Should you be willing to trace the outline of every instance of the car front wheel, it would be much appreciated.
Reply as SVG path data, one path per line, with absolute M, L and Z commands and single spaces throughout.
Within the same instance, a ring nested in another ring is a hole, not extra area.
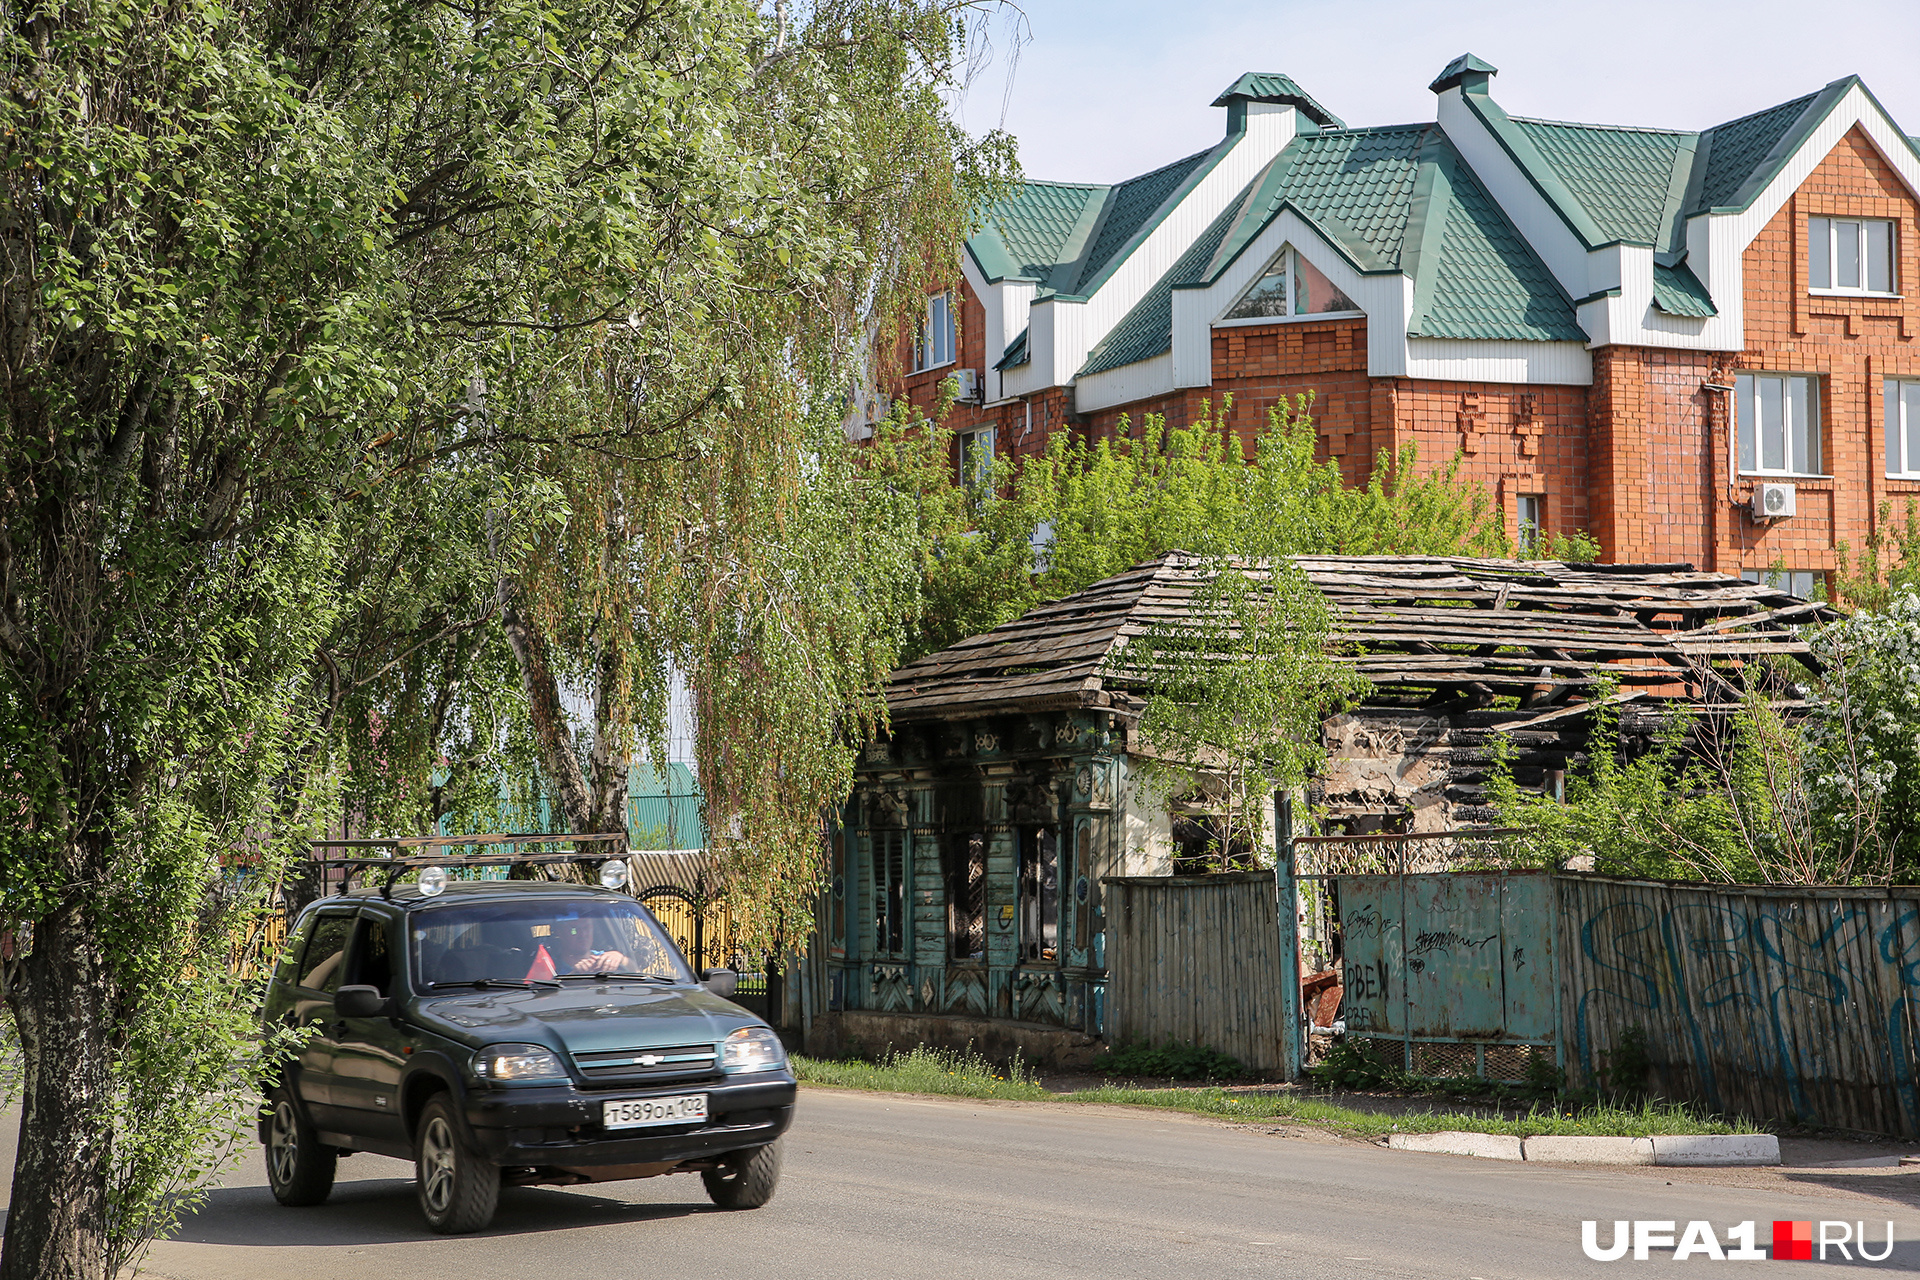
M 780 1141 L 765 1146 L 731 1153 L 721 1158 L 719 1169 L 702 1172 L 702 1176 L 707 1192 L 716 1206 L 729 1210 L 757 1209 L 770 1201 L 777 1185 L 781 1163 Z
M 500 1169 L 481 1158 L 465 1141 L 448 1098 L 440 1094 L 428 1102 L 422 1113 L 416 1135 L 416 1184 L 420 1207 L 430 1229 L 443 1234 L 462 1234 L 484 1229 L 495 1214 L 501 1183 Z
M 327 1200 L 335 1179 L 338 1149 L 320 1143 L 288 1087 L 283 1084 L 276 1087 L 267 1099 L 268 1117 L 265 1154 L 270 1188 L 279 1204 L 296 1207 L 317 1205 Z

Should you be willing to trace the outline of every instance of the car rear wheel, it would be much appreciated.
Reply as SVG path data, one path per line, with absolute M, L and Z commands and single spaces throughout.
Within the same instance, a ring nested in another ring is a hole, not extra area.
M 465 1141 L 449 1100 L 442 1094 L 429 1101 L 423 1111 L 416 1134 L 416 1186 L 421 1210 L 431 1230 L 444 1234 L 460 1234 L 481 1230 L 490 1223 L 497 1205 L 501 1183 L 501 1170 L 480 1157 Z
M 270 1189 L 280 1204 L 294 1207 L 318 1205 L 327 1199 L 335 1179 L 338 1149 L 320 1143 L 289 1088 L 283 1084 L 276 1087 L 266 1100 L 269 1111 L 265 1153 Z
M 732 1152 L 721 1158 L 720 1169 L 702 1172 L 703 1182 L 712 1201 L 720 1208 L 730 1210 L 757 1209 L 770 1201 L 777 1185 L 781 1160 L 780 1141 L 749 1150 Z

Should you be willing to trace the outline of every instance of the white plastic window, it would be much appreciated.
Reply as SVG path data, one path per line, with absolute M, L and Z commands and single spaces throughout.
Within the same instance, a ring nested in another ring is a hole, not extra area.
M 1268 268 L 1226 315 L 1226 319 L 1276 319 L 1319 315 L 1359 313 L 1360 308 L 1309 261 L 1287 245 L 1277 254 Z
M 1776 374 L 1743 373 L 1736 376 L 1739 472 L 1746 474 L 1816 475 L 1820 472 L 1819 381 L 1813 376 Z
M 991 482 L 995 455 L 995 430 L 991 427 L 961 434 L 961 479 L 963 484 L 976 489 L 983 488 Z
M 1808 244 L 1809 284 L 1811 289 L 1839 293 L 1894 294 L 1894 223 L 1886 219 L 1809 218 Z
M 953 363 L 955 359 L 955 332 L 951 294 L 943 292 L 932 296 L 928 302 L 927 312 L 921 322 L 915 341 L 915 371 L 926 370 Z
M 1884 386 L 1885 420 L 1886 473 L 1890 477 L 1920 479 L 1920 381 L 1902 381 L 1889 379 Z
M 1775 569 L 1743 569 L 1742 574 L 1743 579 L 1750 582 L 1761 583 L 1783 590 L 1802 599 L 1813 599 L 1818 575 L 1813 571 L 1799 571 Z
M 1519 557 L 1526 558 L 1538 553 L 1544 532 L 1544 497 L 1540 495 L 1518 495 L 1517 500 L 1517 544 Z

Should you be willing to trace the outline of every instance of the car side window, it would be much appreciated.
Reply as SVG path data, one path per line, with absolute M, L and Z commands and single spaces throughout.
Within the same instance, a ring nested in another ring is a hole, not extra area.
M 302 959 L 298 986 L 308 989 L 331 992 L 340 984 L 340 966 L 354 918 L 347 915 L 323 915 L 317 922 Z
M 355 927 L 351 984 L 373 985 L 383 997 L 392 994 L 393 971 L 388 922 L 376 914 L 362 914 Z

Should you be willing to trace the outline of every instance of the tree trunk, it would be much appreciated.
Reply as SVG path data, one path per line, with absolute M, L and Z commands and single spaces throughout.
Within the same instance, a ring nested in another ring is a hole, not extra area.
M 554 790 L 554 797 L 569 831 L 580 834 L 591 833 L 594 808 L 571 729 L 560 701 L 557 680 L 552 670 L 547 639 L 522 609 L 517 581 L 502 577 L 498 588 L 502 625 L 519 667 L 528 701 L 529 717 L 543 772 Z
M 111 1137 L 110 1017 L 112 978 L 78 906 L 66 904 L 34 924 L 28 953 L 16 960 L 16 980 L 8 999 L 19 1031 L 24 1066 L 23 1109 L 4 1246 L 0 1254 L 0 1280 L 109 1280 L 106 1189 Z

